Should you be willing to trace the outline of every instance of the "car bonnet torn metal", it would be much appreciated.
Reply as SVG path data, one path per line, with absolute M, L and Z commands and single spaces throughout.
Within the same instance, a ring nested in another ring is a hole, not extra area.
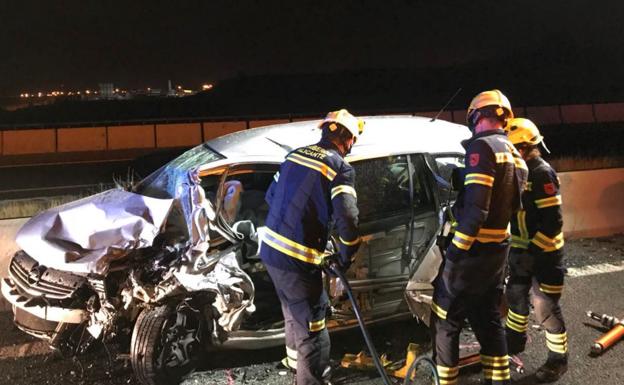
M 16 237 L 17 244 L 27 253 L 41 264 L 53 268 L 80 273 L 91 273 L 104 274 L 108 268 L 111 260 L 122 258 L 132 250 L 151 246 L 166 219 L 173 203 L 173 199 L 156 199 L 117 189 L 113 189 L 73 202 L 47 210 L 32 218 L 21 228 Z
M 215 231 L 234 243 L 243 236 L 220 222 L 211 202 L 206 198 L 195 168 L 188 168 L 188 163 L 177 161 L 156 172 L 147 184 L 141 186 L 143 191 L 158 197 L 152 197 L 117 189 L 109 190 L 84 199 L 48 210 L 30 219 L 18 233 L 16 241 L 38 269 L 54 269 L 92 277 L 106 277 L 114 261 L 120 261 L 136 250 L 151 249 L 143 252 L 149 258 L 140 263 L 127 265 L 128 278 L 121 291 L 124 310 L 131 310 L 139 303 L 158 305 L 166 302 L 169 297 L 184 297 L 186 293 L 209 292 L 214 294 L 214 306 L 218 312 L 217 321 L 221 331 L 230 332 L 238 329 L 245 315 L 255 311 L 253 281 L 239 266 L 234 249 L 210 250 L 209 230 Z M 106 295 L 100 295 L 99 303 L 103 306 L 91 313 L 88 329 L 96 339 L 115 319 L 117 309 L 109 303 Z M 171 245 L 155 245 L 155 239 L 164 231 L 175 206 L 181 209 L 185 230 L 181 239 L 174 238 L 178 243 Z M 214 155 L 199 146 L 196 151 L 191 151 L 192 164 L 198 161 L 195 157 L 215 159 Z

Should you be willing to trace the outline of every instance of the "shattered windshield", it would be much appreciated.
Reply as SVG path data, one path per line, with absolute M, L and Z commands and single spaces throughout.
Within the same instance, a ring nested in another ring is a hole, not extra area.
M 188 173 L 192 170 L 209 163 L 226 158 L 212 149 L 208 145 L 204 143 L 184 153 L 175 159 L 171 161 L 141 181 L 133 190 L 137 193 L 156 198 L 177 198 L 186 193 L 182 190 L 182 186 L 188 179 Z

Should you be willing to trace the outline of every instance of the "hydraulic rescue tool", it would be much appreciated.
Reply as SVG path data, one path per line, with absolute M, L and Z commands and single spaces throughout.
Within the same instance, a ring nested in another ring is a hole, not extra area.
M 349 283 L 343 274 L 335 261 L 336 256 L 333 255 L 325 259 L 324 270 L 329 274 L 338 277 L 342 282 L 353 307 L 353 310 L 355 314 L 362 333 L 375 365 L 385 385 L 393 385 L 393 383 L 389 378 L 378 355 L 361 313 L 357 300 L 354 296 Z M 425 355 L 422 355 L 414 360 L 406 375 L 404 384 L 411 384 L 411 381 L 419 364 L 423 364 L 429 368 L 435 385 L 440 385 L 440 383 L 435 364 L 431 358 Z
M 605 327 L 610 329 L 610 330 L 594 342 L 591 348 L 592 355 L 599 355 L 624 337 L 624 321 L 612 316 L 605 314 L 600 315 L 591 311 L 587 311 L 587 316 L 601 323 Z

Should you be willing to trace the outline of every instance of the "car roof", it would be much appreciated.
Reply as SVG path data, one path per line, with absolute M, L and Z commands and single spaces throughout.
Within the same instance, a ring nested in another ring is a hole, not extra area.
M 348 160 L 354 160 L 395 154 L 416 153 L 464 153 L 461 141 L 470 137 L 470 132 L 465 126 L 441 120 L 432 121 L 428 117 L 398 116 L 375 116 L 363 117 L 366 123 L 364 132 L 354 146 Z M 208 146 L 227 158 L 227 163 L 241 161 L 250 158 L 263 158 L 280 162 L 288 152 L 296 148 L 318 142 L 320 138 L 319 120 L 272 125 L 236 132 L 205 142 Z

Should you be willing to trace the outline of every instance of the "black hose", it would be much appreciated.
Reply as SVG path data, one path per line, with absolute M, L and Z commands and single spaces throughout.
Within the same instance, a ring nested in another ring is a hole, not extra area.
M 387 375 L 378 355 L 360 312 L 360 310 L 351 288 L 348 282 L 338 267 L 331 263 L 328 267 L 332 274 L 336 275 L 342 282 L 346 290 L 353 307 L 354 312 L 356 316 L 365 341 L 371 354 L 376 367 L 385 385 L 393 385 L 393 384 Z
M 424 362 L 428 366 L 431 371 L 433 375 L 434 384 L 440 385 L 439 374 L 438 376 L 436 365 L 434 361 L 429 357 L 425 355 L 422 355 L 416 358 L 408 370 L 404 381 L 403 385 L 411 385 L 412 381 L 411 379 L 414 374 L 419 363 Z
M 346 290 L 351 303 L 365 341 L 372 356 L 375 365 L 385 385 L 393 385 L 393 382 L 389 378 L 380 360 L 361 314 L 358 304 L 354 296 L 350 285 L 340 269 L 332 262 L 325 266 L 330 273 L 338 277 L 342 282 Z M 436 366 L 432 359 L 427 356 L 423 355 L 414 360 L 408 371 L 403 385 L 407 385 L 411 384 L 411 378 L 417 366 L 421 362 L 425 362 L 426 364 L 431 370 L 436 385 L 440 384 Z

